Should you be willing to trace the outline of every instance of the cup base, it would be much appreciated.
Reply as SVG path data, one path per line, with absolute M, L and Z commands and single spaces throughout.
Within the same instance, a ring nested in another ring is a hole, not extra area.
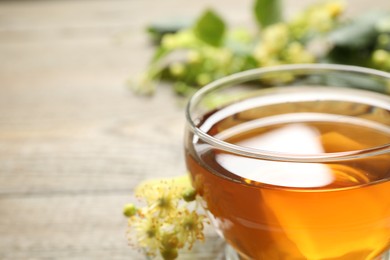
M 235 250 L 229 245 L 227 243 L 225 246 L 225 260 L 242 260 Z
M 382 256 L 377 259 L 379 260 L 390 260 L 390 250 L 388 251 L 386 251 Z

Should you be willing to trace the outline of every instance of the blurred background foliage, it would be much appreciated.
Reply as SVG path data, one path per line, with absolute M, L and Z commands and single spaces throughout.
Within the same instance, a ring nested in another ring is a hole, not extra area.
M 390 10 L 377 10 L 367 11 L 362 15 L 348 20 L 343 15 L 347 7 L 344 1 L 334 0 L 318 2 L 297 13 L 289 20 L 284 19 L 282 0 L 254 0 L 252 7 L 252 16 L 257 29 L 241 28 L 229 28 L 226 21 L 219 15 L 217 10 L 207 9 L 194 20 L 184 21 L 158 22 L 148 26 L 147 31 L 155 45 L 155 53 L 144 73 L 138 80 L 131 82 L 131 86 L 136 93 L 149 95 L 154 93 L 156 85 L 162 80 L 170 81 L 174 91 L 179 95 L 188 96 L 201 87 L 217 79 L 233 73 L 255 68 L 285 64 L 304 63 L 335 63 L 368 67 L 386 71 L 390 71 Z

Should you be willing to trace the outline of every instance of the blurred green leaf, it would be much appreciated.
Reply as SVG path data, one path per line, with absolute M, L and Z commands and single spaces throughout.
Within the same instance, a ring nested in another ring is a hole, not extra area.
M 347 48 L 356 50 L 361 49 L 370 48 L 375 42 L 376 38 L 378 34 L 376 27 L 377 23 L 385 16 L 389 15 L 389 13 L 384 11 L 372 11 L 365 14 L 337 29 L 331 32 L 328 37 L 329 41 L 337 47 Z
M 210 9 L 205 11 L 197 21 L 194 28 L 195 35 L 204 42 L 216 47 L 221 46 L 224 38 L 226 27 L 224 22 L 221 17 L 220 17 L 213 11 Z
M 296 62 L 306 60 L 324 63 L 334 63 L 354 65 L 385 70 L 390 70 L 390 10 L 383 10 L 367 12 L 363 15 L 347 21 L 338 18 L 344 9 L 343 4 L 337 0 L 329 4 L 317 3 L 300 12 L 296 19 L 284 22 L 282 15 L 282 0 L 254 0 L 252 10 L 261 30 L 273 24 L 278 23 L 265 32 L 254 34 L 252 28 L 229 29 L 222 18 L 212 9 L 205 10 L 195 21 L 169 19 L 149 26 L 148 31 L 158 44 L 147 71 L 136 86 L 140 90 L 144 84 L 144 92 L 151 93 L 154 89 L 154 82 L 166 80 L 174 82 L 173 87 L 176 93 L 184 96 L 191 95 L 195 90 L 216 79 L 238 72 L 263 66 Z M 329 79 L 344 85 L 362 83 L 361 88 L 370 89 L 381 91 L 381 86 L 374 81 L 366 81 L 358 78 L 347 78 Z M 316 55 L 310 59 L 300 59 L 306 54 L 312 51 Z M 179 73 L 177 69 L 178 63 L 182 68 Z
M 254 14 L 259 26 L 261 27 L 265 27 L 272 24 L 279 22 L 282 20 L 282 15 L 281 0 L 255 0 L 254 6 L 253 8 Z
M 337 46 L 332 49 L 322 61 L 323 62 L 328 63 L 332 63 L 350 65 L 361 66 L 366 67 L 370 67 L 371 58 L 371 51 L 366 49 L 359 50 L 359 51 L 345 47 Z

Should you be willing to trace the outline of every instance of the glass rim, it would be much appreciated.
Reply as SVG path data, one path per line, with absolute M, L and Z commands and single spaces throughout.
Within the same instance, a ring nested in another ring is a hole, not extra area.
M 193 132 L 197 136 L 207 143 L 219 149 L 235 154 L 247 157 L 272 161 L 318 163 L 348 160 L 390 153 L 390 142 L 384 145 L 371 147 L 365 149 L 340 152 L 309 154 L 298 154 L 277 152 L 241 146 L 230 143 L 214 137 L 199 128 L 193 120 L 191 115 L 196 104 L 203 96 L 217 88 L 237 82 L 241 83 L 269 73 L 278 72 L 290 72 L 304 70 L 313 72 L 320 71 L 329 71 L 351 73 L 357 73 L 380 77 L 390 80 L 390 73 L 373 69 L 355 66 L 334 64 L 291 64 L 289 65 L 283 65 L 253 69 L 232 74 L 219 79 L 212 82 L 199 89 L 189 100 L 186 107 L 185 114 L 187 124 Z

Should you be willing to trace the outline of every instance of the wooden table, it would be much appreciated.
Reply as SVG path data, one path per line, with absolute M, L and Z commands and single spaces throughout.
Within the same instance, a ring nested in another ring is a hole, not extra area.
M 133 200 L 132 192 L 137 183 L 144 179 L 179 175 L 185 172 L 182 149 L 182 136 L 184 124 L 184 110 L 168 87 L 161 86 L 153 98 L 135 97 L 126 87 L 126 80 L 139 75 L 144 69 L 153 51 L 144 32 L 145 25 L 154 20 L 172 16 L 196 16 L 207 6 L 214 6 L 233 25 L 249 25 L 253 22 L 249 12 L 251 1 L 217 0 L 180 1 L 176 0 L 155 1 L 151 0 L 105 1 L 81 0 L 77 1 L 60 0 L 56 1 L 0 1 L 0 259 L 143 259 L 142 255 L 127 246 L 125 235 L 127 221 L 122 215 L 122 205 Z M 197 246 L 192 254 L 185 254 L 180 259 L 220 259 L 221 240 L 208 239 L 206 243 Z M 310 1 L 306 0 L 297 5 L 291 0 L 286 2 L 290 14 Z M 351 4 L 350 14 L 364 10 L 363 0 Z M 376 0 L 377 6 L 390 7 L 386 0 Z M 209 236 L 215 238 L 211 231 Z

